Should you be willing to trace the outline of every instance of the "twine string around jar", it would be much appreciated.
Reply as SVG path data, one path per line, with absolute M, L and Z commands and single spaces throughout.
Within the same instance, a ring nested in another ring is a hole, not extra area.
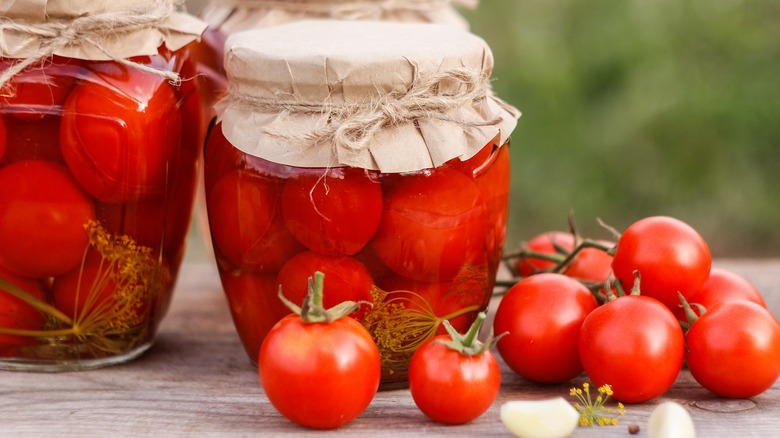
M 313 115 L 319 117 L 315 128 L 308 133 L 290 134 L 264 128 L 266 134 L 291 141 L 330 142 L 335 149 L 364 150 L 376 133 L 385 128 L 410 123 L 424 119 L 433 119 L 454 123 L 462 127 L 492 126 L 500 121 L 499 115 L 485 120 L 473 120 L 452 116 L 452 111 L 461 108 L 471 107 L 488 98 L 495 99 L 490 88 L 488 74 L 482 69 L 460 67 L 421 77 L 417 75 L 404 93 L 390 93 L 377 98 L 354 102 L 338 103 L 327 102 L 312 104 L 278 96 L 273 99 L 260 99 L 248 96 L 238 96 L 234 89 L 219 106 L 237 105 L 270 113 L 285 112 L 295 115 Z M 454 89 L 458 92 L 443 92 Z M 453 81 L 459 86 L 452 87 Z
M 58 50 L 70 46 L 87 44 L 97 49 L 110 59 L 127 66 L 163 77 L 174 83 L 179 83 L 181 79 L 177 73 L 158 69 L 114 55 L 101 43 L 100 38 L 109 35 L 114 36 L 156 26 L 167 20 L 183 0 L 158 0 L 142 8 L 134 10 L 119 10 L 87 15 L 70 19 L 61 19 L 38 23 L 22 22 L 5 18 L 0 20 L 0 34 L 10 32 L 24 35 L 40 43 L 40 48 L 35 55 L 20 59 L 14 63 L 0 75 L 0 90 L 15 76 L 34 64 L 55 54 Z
M 422 12 L 427 12 L 437 10 L 452 4 L 456 4 L 472 9 L 476 7 L 478 0 L 224 0 L 219 4 L 229 6 L 251 9 L 274 9 L 297 13 L 309 13 L 334 17 L 342 17 L 356 15 L 367 15 L 375 11 L 391 11 L 404 10 Z

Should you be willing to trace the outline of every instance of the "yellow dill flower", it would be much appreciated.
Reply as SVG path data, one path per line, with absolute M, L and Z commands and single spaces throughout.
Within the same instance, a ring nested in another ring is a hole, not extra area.
M 574 388 L 570 388 L 570 395 L 576 397 L 578 402 L 573 404 L 574 407 L 580 414 L 579 426 L 593 426 L 595 422 L 598 426 L 615 425 L 619 422 L 617 417 L 613 417 L 615 411 L 611 408 L 607 408 L 605 404 L 613 393 L 612 389 L 610 385 L 604 385 L 598 388 L 598 395 L 595 399 L 591 398 L 589 388 L 590 384 L 586 382 L 582 384 L 582 389 Z M 622 403 L 618 403 L 618 416 L 623 414 L 624 407 Z

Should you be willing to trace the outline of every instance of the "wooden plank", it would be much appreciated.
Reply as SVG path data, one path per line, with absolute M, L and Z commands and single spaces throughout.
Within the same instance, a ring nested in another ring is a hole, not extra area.
M 188 436 L 192 435 L 231 436 L 307 435 L 312 432 L 288 422 L 276 412 L 264 396 L 255 370 L 244 353 L 234 329 L 213 265 L 206 263 L 189 263 L 183 267 L 170 313 L 163 323 L 156 343 L 147 354 L 131 363 L 94 371 L 52 374 L 0 372 L 0 433 L 4 436 L 66 436 L 145 435 Z M 580 378 L 566 385 L 541 386 L 532 384 L 515 375 L 503 365 L 502 390 L 498 399 L 487 413 L 471 423 L 454 427 L 432 423 L 418 411 L 407 389 L 380 391 L 365 413 L 352 423 L 335 431 L 317 433 L 325 435 L 390 437 L 405 436 L 510 436 L 499 420 L 499 405 L 509 400 L 568 396 L 569 387 L 585 381 Z M 620 425 L 612 427 L 577 428 L 574 437 L 625 437 L 627 424 L 636 423 L 643 429 L 638 436 L 646 436 L 646 421 L 653 407 L 664 400 L 675 400 L 689 407 L 700 436 L 774 436 L 780 425 L 780 388 L 778 384 L 762 395 L 749 400 L 724 400 L 716 397 L 701 389 L 685 370 L 672 389 L 662 397 L 648 403 L 627 406 Z M 755 261 L 723 260 L 716 264 L 743 274 L 761 289 L 777 316 L 780 306 L 780 289 L 775 280 L 780 272 L 780 260 Z

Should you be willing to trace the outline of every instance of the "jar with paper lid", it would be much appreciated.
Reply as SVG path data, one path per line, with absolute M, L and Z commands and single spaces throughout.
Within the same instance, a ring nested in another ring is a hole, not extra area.
M 369 302 L 352 315 L 372 333 L 382 356 L 384 384 L 405 381 L 409 358 L 418 345 L 444 329 L 441 322 L 448 319 L 458 330 L 465 330 L 490 299 L 505 236 L 510 172 L 508 137 L 515 126 L 519 112 L 492 94 L 488 80 L 494 63 L 490 49 L 480 37 L 450 26 L 402 23 L 314 20 L 237 33 L 228 38 L 226 60 L 230 93 L 218 104 L 219 118 L 207 141 L 205 153 L 205 189 L 213 247 L 221 279 L 238 333 L 253 363 L 265 335 L 288 311 L 278 298 L 278 291 L 298 305 L 306 294 L 307 280 L 316 271 L 324 272 L 325 307 L 347 300 Z
M 199 89 L 191 79 L 196 69 L 185 47 L 203 31 L 205 23 L 181 11 L 181 0 L 137 0 L 122 2 L 33 0 L 3 3 L 5 19 L 0 25 L 0 264 L 0 369 L 34 371 L 65 371 L 95 368 L 129 361 L 151 347 L 156 330 L 166 311 L 183 256 L 204 140 L 198 127 L 203 123 Z

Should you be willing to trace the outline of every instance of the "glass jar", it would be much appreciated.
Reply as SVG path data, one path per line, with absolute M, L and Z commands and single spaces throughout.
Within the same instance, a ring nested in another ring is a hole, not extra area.
M 63 371 L 95 368 L 127 361 L 145 352 L 152 344 L 157 327 L 166 312 L 184 252 L 202 150 L 200 93 L 196 83 L 185 80 L 174 86 L 168 73 L 190 79 L 196 70 L 187 50 L 172 51 L 161 45 L 155 54 L 129 59 L 100 61 L 48 54 L 10 77 L 0 101 L 0 369 L 34 371 Z M 0 73 L 8 71 L 21 62 L 19 58 L 1 58 Z
M 431 23 L 454 26 L 466 30 L 469 24 L 455 7 L 473 9 L 477 8 L 478 0 L 399 0 L 390 3 L 385 0 L 290 0 L 282 2 L 275 0 L 211 0 L 199 15 L 210 25 L 199 40 L 189 45 L 197 61 L 207 119 L 212 120 L 215 114 L 212 107 L 225 93 L 227 88 L 227 78 L 223 63 L 225 39 L 233 33 L 308 19 L 366 20 L 401 22 Z M 207 214 L 205 203 L 205 194 L 200 190 L 197 195 L 195 211 L 197 226 L 207 249 L 211 251 Z
M 502 250 L 506 227 L 510 170 L 508 138 L 519 114 L 483 87 L 472 95 L 460 96 L 486 84 L 492 64 L 488 48 L 479 37 L 450 27 L 412 24 L 323 21 L 292 23 L 268 29 L 234 34 L 227 42 L 231 94 L 220 104 L 221 118 L 211 131 L 205 150 L 205 192 L 212 242 L 220 276 L 237 330 L 249 357 L 254 363 L 265 335 L 288 311 L 277 296 L 279 290 L 294 303 L 302 303 L 308 280 L 316 270 L 325 273 L 324 296 L 326 308 L 347 300 L 367 302 L 353 317 L 361 321 L 378 343 L 383 363 L 383 384 L 405 381 L 409 358 L 418 345 L 437 333 L 443 333 L 443 319 L 464 332 L 490 299 Z M 412 95 L 411 107 L 432 107 L 431 111 L 402 120 L 375 120 L 378 129 L 362 139 L 349 134 L 349 146 L 340 143 L 335 134 L 355 122 L 354 117 L 366 117 L 377 104 L 400 111 Z M 458 84 L 452 72 L 463 66 L 477 73 L 478 83 Z M 458 100 L 448 109 L 450 116 L 435 112 L 438 98 Z M 422 82 L 429 85 L 433 94 L 415 93 Z M 316 70 L 317 64 L 335 66 L 333 71 Z M 425 73 L 415 77 L 409 66 Z M 308 102 L 296 111 L 294 102 Z M 317 48 L 303 42 L 317 40 Z M 297 35 L 285 41 L 279 35 Z M 362 37 L 362 43 L 345 45 Z

